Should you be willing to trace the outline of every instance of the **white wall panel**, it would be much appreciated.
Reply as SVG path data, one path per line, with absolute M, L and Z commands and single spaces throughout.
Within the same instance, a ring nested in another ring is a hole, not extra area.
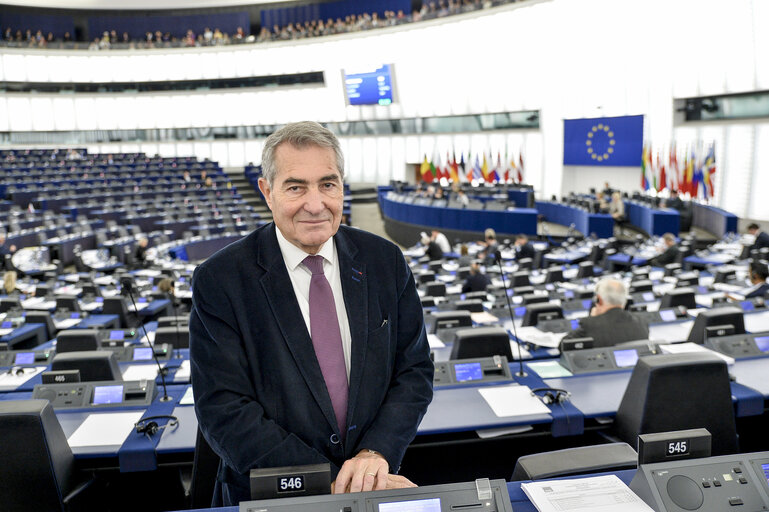
M 4 96 L 0 96 L 0 131 L 5 131 L 9 130 L 9 119 L 10 117 L 8 109 L 6 97 Z
M 34 130 L 45 131 L 50 131 L 55 129 L 54 115 L 51 98 L 46 96 L 47 97 L 33 97 L 30 101 L 30 109 L 33 128 Z
M 8 123 L 10 131 L 24 131 L 33 129 L 32 120 L 32 116 L 29 97 L 16 97 L 12 96 L 7 99 L 8 117 Z

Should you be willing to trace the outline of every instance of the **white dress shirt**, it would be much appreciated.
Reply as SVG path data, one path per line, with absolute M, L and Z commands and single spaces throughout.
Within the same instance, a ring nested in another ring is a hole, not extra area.
M 279 245 L 308 333 L 311 333 L 309 302 L 309 291 L 312 272 L 301 262 L 311 254 L 306 253 L 287 240 L 276 226 L 276 232 Z M 350 376 L 351 344 L 351 335 L 341 283 L 338 255 L 332 238 L 332 243 L 324 243 L 317 255 L 322 256 L 324 273 L 332 289 L 341 336 L 348 381 Z

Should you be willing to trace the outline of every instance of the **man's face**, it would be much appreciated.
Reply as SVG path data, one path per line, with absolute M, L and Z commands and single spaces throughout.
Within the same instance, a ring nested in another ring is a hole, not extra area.
M 259 186 L 272 212 L 274 221 L 285 238 L 293 244 L 309 254 L 316 254 L 324 243 L 334 235 L 338 229 L 342 217 L 344 195 L 342 178 L 336 164 L 336 158 L 333 149 L 314 146 L 299 149 L 284 143 L 275 150 L 275 160 L 277 171 L 272 187 L 263 177 L 259 181 Z

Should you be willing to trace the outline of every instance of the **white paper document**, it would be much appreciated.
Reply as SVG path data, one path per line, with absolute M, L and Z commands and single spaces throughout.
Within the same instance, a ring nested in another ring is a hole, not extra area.
M 156 364 L 138 364 L 134 365 L 129 365 L 123 372 L 123 381 L 133 381 L 150 380 L 154 381 L 158 375 L 158 369 Z
M 690 342 L 683 342 L 685 343 L 680 343 L 665 345 L 659 345 L 659 348 L 663 354 L 674 354 L 698 352 L 702 352 L 712 354 L 724 360 L 729 365 L 735 365 L 735 359 L 733 358 L 717 352 L 698 344 Z
M 71 328 L 80 323 L 83 320 L 80 318 L 70 318 L 66 319 L 60 320 L 54 322 L 55 326 L 58 330 L 62 330 Z
M 532 395 L 530 387 L 514 384 L 512 385 L 487 387 L 478 389 L 478 391 L 493 411 L 497 417 L 502 417 L 521 416 L 539 414 L 550 414 L 550 409 L 537 397 Z
M 562 333 L 544 332 L 532 326 L 522 326 L 517 329 L 517 336 L 520 340 L 540 346 L 550 348 L 557 348 L 567 333 Z
M 432 349 L 445 347 L 445 344 L 440 340 L 436 334 L 428 333 L 427 336 L 428 343 L 430 348 Z
M 192 386 L 190 386 L 186 389 L 185 393 L 179 402 L 179 405 L 194 405 L 194 399 L 193 390 Z
M 177 370 L 174 375 L 174 382 L 188 382 L 190 379 L 191 370 L 190 367 L 190 360 L 184 360 Z
M 523 491 L 540 512 L 593 511 L 628 512 L 652 512 L 651 508 L 644 502 L 623 482 L 615 474 L 606 476 L 546 481 L 539 481 L 520 484 Z
M 471 319 L 474 323 L 479 324 L 485 324 L 498 322 L 499 318 L 489 313 L 484 311 L 485 312 L 471 312 Z
M 70 447 L 104 446 L 121 445 L 133 429 L 135 424 L 143 415 L 145 411 L 135 411 L 133 412 L 96 413 L 89 415 L 86 419 L 73 433 L 68 440 Z

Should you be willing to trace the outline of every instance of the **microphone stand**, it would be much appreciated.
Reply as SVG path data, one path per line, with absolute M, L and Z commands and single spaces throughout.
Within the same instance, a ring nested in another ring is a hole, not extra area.
M 509 291 L 505 280 L 503 268 L 501 262 L 501 251 L 496 251 L 494 255 L 497 263 L 499 267 L 504 289 L 505 289 L 505 295 L 513 328 L 514 335 L 516 339 L 516 344 L 518 348 L 519 362 L 519 371 L 515 373 L 515 376 L 520 377 L 524 377 L 528 375 L 524 371 L 521 352 L 520 339 L 518 338 L 515 323 L 514 314 L 508 292 Z

